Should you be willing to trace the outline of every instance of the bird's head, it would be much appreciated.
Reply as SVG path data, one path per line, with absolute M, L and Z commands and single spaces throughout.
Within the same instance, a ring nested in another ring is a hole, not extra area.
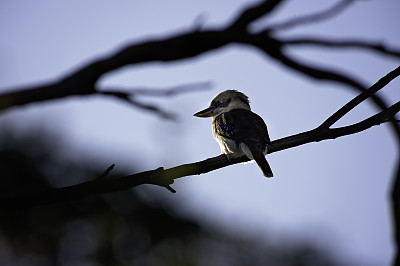
M 225 112 L 228 112 L 234 109 L 245 109 L 250 110 L 250 106 L 248 98 L 245 94 L 235 90 L 226 90 L 217 95 L 211 102 L 209 107 L 201 111 L 197 112 L 194 116 L 199 117 L 215 117 Z

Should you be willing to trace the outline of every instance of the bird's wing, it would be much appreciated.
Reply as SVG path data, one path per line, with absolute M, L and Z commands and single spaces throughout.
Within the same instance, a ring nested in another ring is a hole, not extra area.
M 220 115 L 216 118 L 215 125 L 216 132 L 226 138 L 232 139 L 238 142 L 247 142 L 251 141 L 258 142 L 269 143 L 270 139 L 268 133 L 267 127 L 262 118 L 249 110 L 243 109 L 235 109 Z
M 270 139 L 268 134 L 267 127 L 262 118 L 249 110 L 241 109 L 236 109 L 229 112 L 224 113 L 218 116 L 215 121 L 215 131 L 224 137 L 234 140 L 237 144 L 244 143 L 250 151 L 252 156 L 250 157 L 244 150 L 244 152 L 249 158 L 254 159 L 266 177 L 272 177 L 273 175 L 272 171 L 264 155 L 266 144 L 270 143 Z

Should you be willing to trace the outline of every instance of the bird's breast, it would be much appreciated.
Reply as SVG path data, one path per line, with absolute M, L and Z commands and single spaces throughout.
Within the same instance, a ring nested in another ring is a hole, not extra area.
M 214 125 L 212 131 L 214 139 L 216 140 L 220 147 L 221 151 L 221 153 L 226 154 L 228 157 L 233 158 L 241 157 L 245 155 L 242 150 L 239 143 L 236 143 L 236 141 L 225 137 L 219 134 L 218 133 Z

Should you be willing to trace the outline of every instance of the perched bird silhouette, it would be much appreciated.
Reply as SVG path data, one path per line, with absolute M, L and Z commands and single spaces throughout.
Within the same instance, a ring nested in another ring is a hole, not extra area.
M 217 95 L 211 102 L 209 107 L 193 115 L 197 117 L 212 117 L 212 130 L 213 136 L 219 144 L 222 153 L 226 154 L 228 158 L 237 158 L 246 155 L 250 160 L 255 160 L 265 177 L 273 177 L 272 171 L 265 157 L 267 153 L 267 146 L 270 142 L 267 126 L 261 117 L 251 111 L 248 97 L 244 94 L 235 90 L 226 90 Z

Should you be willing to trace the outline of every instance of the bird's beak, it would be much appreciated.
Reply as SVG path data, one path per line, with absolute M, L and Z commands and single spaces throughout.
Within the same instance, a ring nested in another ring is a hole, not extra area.
M 214 109 L 213 107 L 209 107 L 194 114 L 194 116 L 199 117 L 211 117 Z

